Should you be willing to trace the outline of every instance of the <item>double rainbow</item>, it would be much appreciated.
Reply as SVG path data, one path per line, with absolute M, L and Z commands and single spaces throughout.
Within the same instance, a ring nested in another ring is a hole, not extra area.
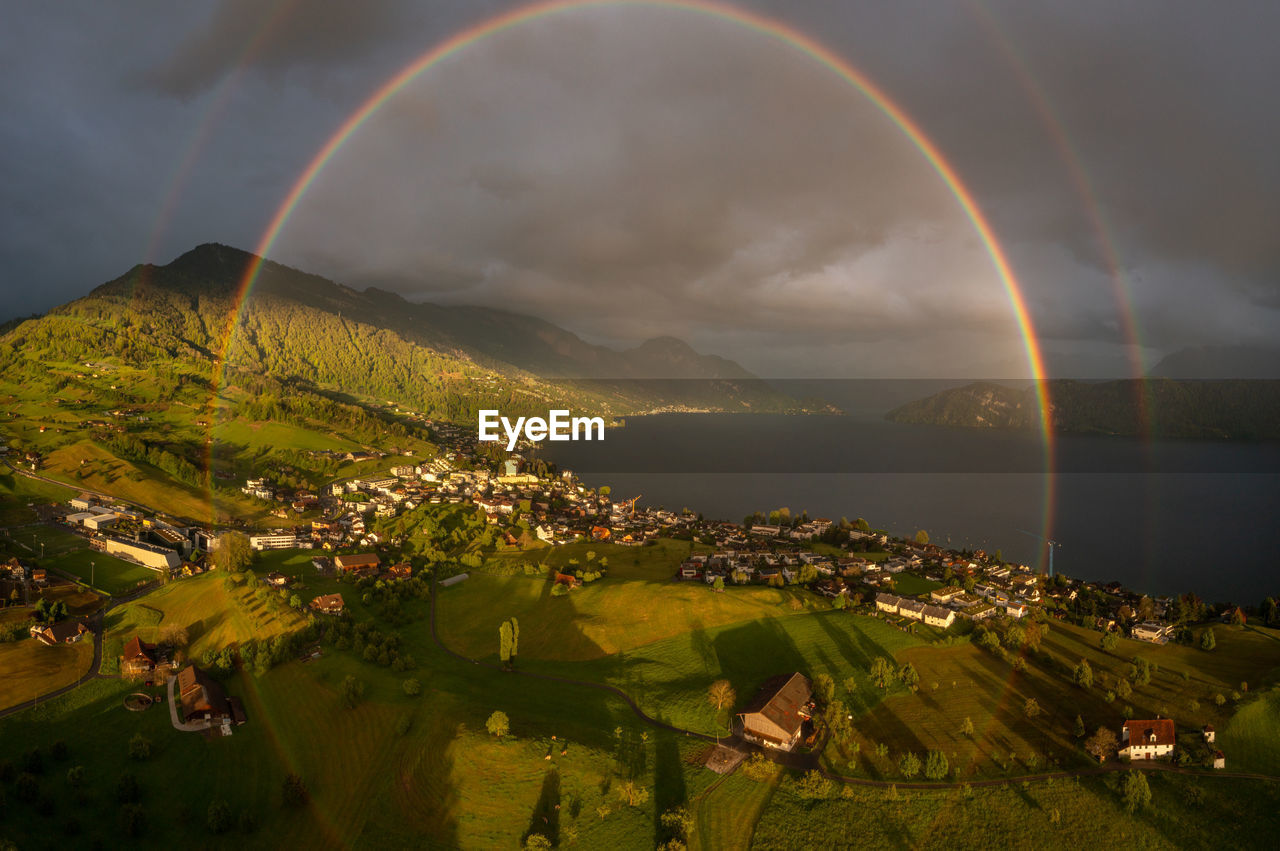
M 706 0 L 552 0 L 523 6 L 491 18 L 458 33 L 421 54 L 382 85 L 350 114 L 317 152 L 288 191 L 254 249 L 255 256 L 239 283 L 235 305 L 223 334 L 214 374 L 215 392 L 221 387 L 231 344 L 264 261 L 304 194 L 333 157 L 367 120 L 408 84 L 440 63 L 491 36 L 531 22 L 584 9 L 603 7 L 647 7 L 706 17 L 730 23 L 801 52 L 855 88 L 895 124 L 941 178 L 976 231 L 993 264 L 1007 296 L 1024 342 L 1028 367 L 1035 384 L 1045 461 L 1044 529 L 1047 537 L 1053 505 L 1053 440 L 1050 403 L 1042 352 L 1022 289 L 989 221 L 959 174 L 918 124 L 879 87 L 839 55 L 809 36 L 777 20 L 733 6 Z

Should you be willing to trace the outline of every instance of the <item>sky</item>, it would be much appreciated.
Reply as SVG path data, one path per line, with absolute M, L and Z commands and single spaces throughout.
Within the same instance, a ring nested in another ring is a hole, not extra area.
M 554 13 L 485 38 L 416 77 L 357 130 L 317 176 L 271 248 L 271 258 L 359 288 L 376 285 L 415 300 L 486 305 L 539 315 L 596 342 L 625 347 L 668 333 L 769 376 L 1015 377 L 1028 375 L 1027 351 L 1004 288 L 974 226 L 920 150 L 866 96 L 798 49 L 729 21 L 669 8 L 616 4 Z M 1010 260 L 1053 375 L 1123 376 L 1185 346 L 1273 345 L 1280 335 L 1280 117 L 1274 108 L 1280 4 L 1269 2 L 986 0 L 790 0 L 739 4 L 815 39 L 860 71 L 920 126 L 969 188 Z M 50 309 L 143 262 L 163 263 L 204 241 L 253 249 L 300 173 L 345 119 L 401 68 L 448 37 L 520 4 L 479 1 L 134 0 L 122 4 L 71 1 L 10 7 L 0 37 L 0 319 Z

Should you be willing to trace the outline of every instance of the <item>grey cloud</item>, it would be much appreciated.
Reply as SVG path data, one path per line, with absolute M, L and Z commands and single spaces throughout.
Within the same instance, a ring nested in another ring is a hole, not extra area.
M 431 70 L 363 127 L 316 182 L 273 251 L 282 260 L 341 280 L 441 301 L 480 302 L 536 313 L 599 341 L 629 344 L 657 333 L 676 333 L 705 349 L 788 374 L 889 371 L 1012 373 L 1026 366 L 1008 304 L 970 225 L 916 150 L 861 96 L 797 51 L 739 27 L 682 12 L 618 7 L 564 13 L 485 39 Z M 1052 2 L 903 0 L 894 4 L 779 0 L 752 5 L 822 40 L 870 77 L 921 124 L 968 183 L 1010 255 L 1053 364 L 1082 373 L 1128 362 L 1125 305 L 1133 304 L 1148 361 L 1182 345 L 1280 337 L 1280 116 L 1271 107 L 1280 56 L 1272 47 L 1280 6 L 1260 0 L 1213 6 L 1182 0 Z M 210 238 L 251 247 L 297 174 L 341 120 L 405 62 L 445 37 L 512 4 L 492 2 L 253 3 L 237 0 L 118 9 L 70 0 L 14 10 L 0 36 L 0 68 L 25 84 L 1 89 L 0 252 L 5 258 L 4 309 L 10 315 L 68 300 L 142 259 L 163 259 Z M 1095 222 L 1063 147 L 1076 156 L 1102 218 Z M 222 101 L 211 92 L 233 67 L 246 69 Z M 1046 109 L 1065 132 L 1065 142 L 1042 119 Z M 1100 226 L 1121 268 L 1114 277 Z M 179 171 L 187 150 L 198 151 L 189 173 Z

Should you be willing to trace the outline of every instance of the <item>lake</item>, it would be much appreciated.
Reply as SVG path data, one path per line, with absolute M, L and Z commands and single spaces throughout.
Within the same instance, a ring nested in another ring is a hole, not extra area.
M 709 518 L 734 520 L 782 506 L 817 517 L 864 517 L 874 526 L 905 536 L 924 528 L 936 544 L 1001 550 L 1007 560 L 1043 565 L 1046 549 L 1031 533 L 1043 533 L 1047 512 L 1052 537 L 1061 543 L 1054 556 L 1055 570 L 1073 577 L 1120 582 L 1134 589 L 1157 595 L 1194 591 L 1209 600 L 1253 604 L 1280 591 L 1275 537 L 1280 517 L 1280 445 L 1192 441 L 1144 441 L 1117 437 L 1058 435 L 1054 440 L 1052 477 L 1045 474 L 1046 451 L 1035 433 L 892 424 L 866 412 L 849 416 L 744 414 L 667 414 L 629 418 L 624 428 L 608 429 L 604 442 L 543 444 L 542 456 L 593 486 L 611 485 L 615 499 L 643 495 L 641 505 L 698 510 Z

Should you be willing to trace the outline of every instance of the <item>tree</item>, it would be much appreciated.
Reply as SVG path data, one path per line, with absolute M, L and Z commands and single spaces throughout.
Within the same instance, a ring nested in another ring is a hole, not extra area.
M 245 570 L 253 561 L 254 553 L 246 536 L 240 532 L 230 531 L 224 533 L 218 538 L 218 542 L 213 554 L 215 566 L 220 569 L 230 572 L 239 572 Z
M 495 710 L 488 718 L 486 722 L 486 728 L 489 733 L 497 738 L 501 739 L 509 733 L 510 727 L 509 717 L 502 710 Z
M 1099 727 L 1095 733 L 1086 741 L 1085 746 L 1086 751 L 1097 758 L 1099 762 L 1103 762 L 1118 748 L 1118 740 L 1116 734 L 1107 727 Z
M 797 792 L 801 798 L 815 800 L 823 800 L 831 797 L 835 785 L 818 770 L 809 770 L 796 783 Z
M 1216 639 L 1214 631 L 1211 627 L 1202 632 L 1200 642 L 1201 649 L 1205 651 L 1213 651 L 1216 646 Z
M 713 583 L 713 590 L 720 592 L 724 591 L 725 585 L 723 576 L 716 576 Z
M 206 824 L 210 832 L 216 834 L 221 834 L 230 829 L 232 822 L 232 816 L 230 807 L 225 800 L 215 799 L 210 802 L 206 816 Z
M 913 693 L 917 691 L 920 680 L 920 675 L 911 663 L 907 662 L 901 668 L 898 674 L 899 678 Z
M 1127 810 L 1131 813 L 1137 812 L 1150 804 L 1152 796 L 1148 781 L 1142 772 L 1135 770 L 1130 770 L 1126 775 L 1122 783 L 1122 796 Z
M 777 772 L 777 766 L 762 754 L 756 753 L 748 757 L 742 764 L 743 775 L 754 782 L 763 782 L 772 778 Z
M 289 599 L 288 604 L 290 608 L 297 609 L 301 609 L 303 604 L 301 598 L 296 594 L 292 594 Z
M 145 827 L 145 812 L 139 803 L 128 803 L 121 806 L 119 817 L 121 832 L 128 837 L 135 837 L 140 835 Z
M 419 695 L 422 689 L 420 681 L 415 678 L 410 678 L 403 681 L 402 688 L 406 695 L 412 697 Z
M 149 759 L 151 755 L 152 745 L 151 740 L 140 733 L 136 733 L 131 739 L 129 745 L 129 755 L 131 759 L 142 761 Z
M 1116 691 L 1118 697 L 1123 700 L 1127 700 L 1132 694 L 1133 690 L 1128 678 L 1120 678 Z
M 828 704 L 834 699 L 835 693 L 835 684 L 833 679 L 828 673 L 822 673 L 813 678 L 813 691 L 821 703 Z
M 512 629 L 511 624 L 509 620 L 504 620 L 500 625 L 499 629 L 500 645 L 500 660 L 505 665 L 509 664 L 513 654 Z
M 628 780 L 619 786 L 618 793 L 620 800 L 630 807 L 637 807 L 642 805 L 649 800 L 649 790 L 632 780 Z
M 1086 659 L 1081 659 L 1077 666 L 1074 667 L 1072 680 L 1075 684 L 1084 688 L 1088 688 L 1092 686 L 1093 682 L 1093 673 L 1091 667 Z
M 1082 717 L 1077 714 L 1075 721 L 1073 732 L 1074 738 L 1083 738 L 1087 733 Z
M 287 808 L 295 808 L 304 805 L 309 797 L 303 780 L 297 773 L 289 773 L 284 779 L 282 785 L 282 805 Z
M 1100 640 L 1100 646 L 1104 651 L 1111 652 L 1115 651 L 1119 644 L 1119 634 L 1113 631 L 1104 632 Z
M 946 756 L 942 751 L 936 750 L 931 750 L 928 754 L 925 767 L 925 775 L 927 779 L 938 781 L 945 779 L 949 772 L 949 762 Z
M 893 666 L 889 659 L 882 657 L 877 657 L 873 662 L 870 671 L 870 676 L 873 683 L 876 687 L 887 690 L 894 675 Z
M 129 803 L 136 802 L 140 799 L 141 791 L 136 778 L 132 773 L 123 773 L 118 781 L 116 788 L 116 798 L 119 803 Z
M 727 706 L 732 706 L 736 699 L 736 693 L 729 681 L 725 678 L 711 683 L 708 694 L 708 700 L 718 712 Z
M 914 753 L 908 752 L 902 758 L 899 763 L 900 770 L 906 779 L 914 778 L 921 771 L 921 761 Z
M 1027 698 L 1024 704 L 1024 714 L 1029 718 L 1034 718 L 1040 715 L 1042 711 L 1040 706 L 1035 698 Z
M 975 729 L 971 718 L 966 716 L 961 727 L 961 734 L 971 738 L 974 737 Z
M 85 777 L 85 770 L 83 765 L 77 765 L 68 769 L 66 779 L 69 786 L 77 788 L 83 785 Z
M 343 702 L 348 709 L 353 709 L 360 703 L 364 696 L 365 690 L 365 683 L 352 675 L 347 675 L 342 682 L 341 687 L 341 694 Z
M 1152 672 L 1152 665 L 1150 661 L 1142 657 L 1136 656 L 1131 660 L 1130 671 L 1130 678 L 1135 682 L 1142 685 L 1150 684 Z
M 518 656 L 519 626 L 518 621 L 514 616 L 510 620 L 512 637 L 511 638 L 511 655 L 513 658 Z
M 915 534 L 914 539 L 917 544 L 923 545 L 927 545 L 930 539 L 927 531 L 921 529 Z
M 854 526 L 858 531 L 869 532 L 871 528 L 868 521 L 863 518 L 859 517 L 854 522 Z
M 549 851 L 554 847 L 549 839 L 541 833 L 531 833 L 525 840 L 523 848 L 527 851 Z

